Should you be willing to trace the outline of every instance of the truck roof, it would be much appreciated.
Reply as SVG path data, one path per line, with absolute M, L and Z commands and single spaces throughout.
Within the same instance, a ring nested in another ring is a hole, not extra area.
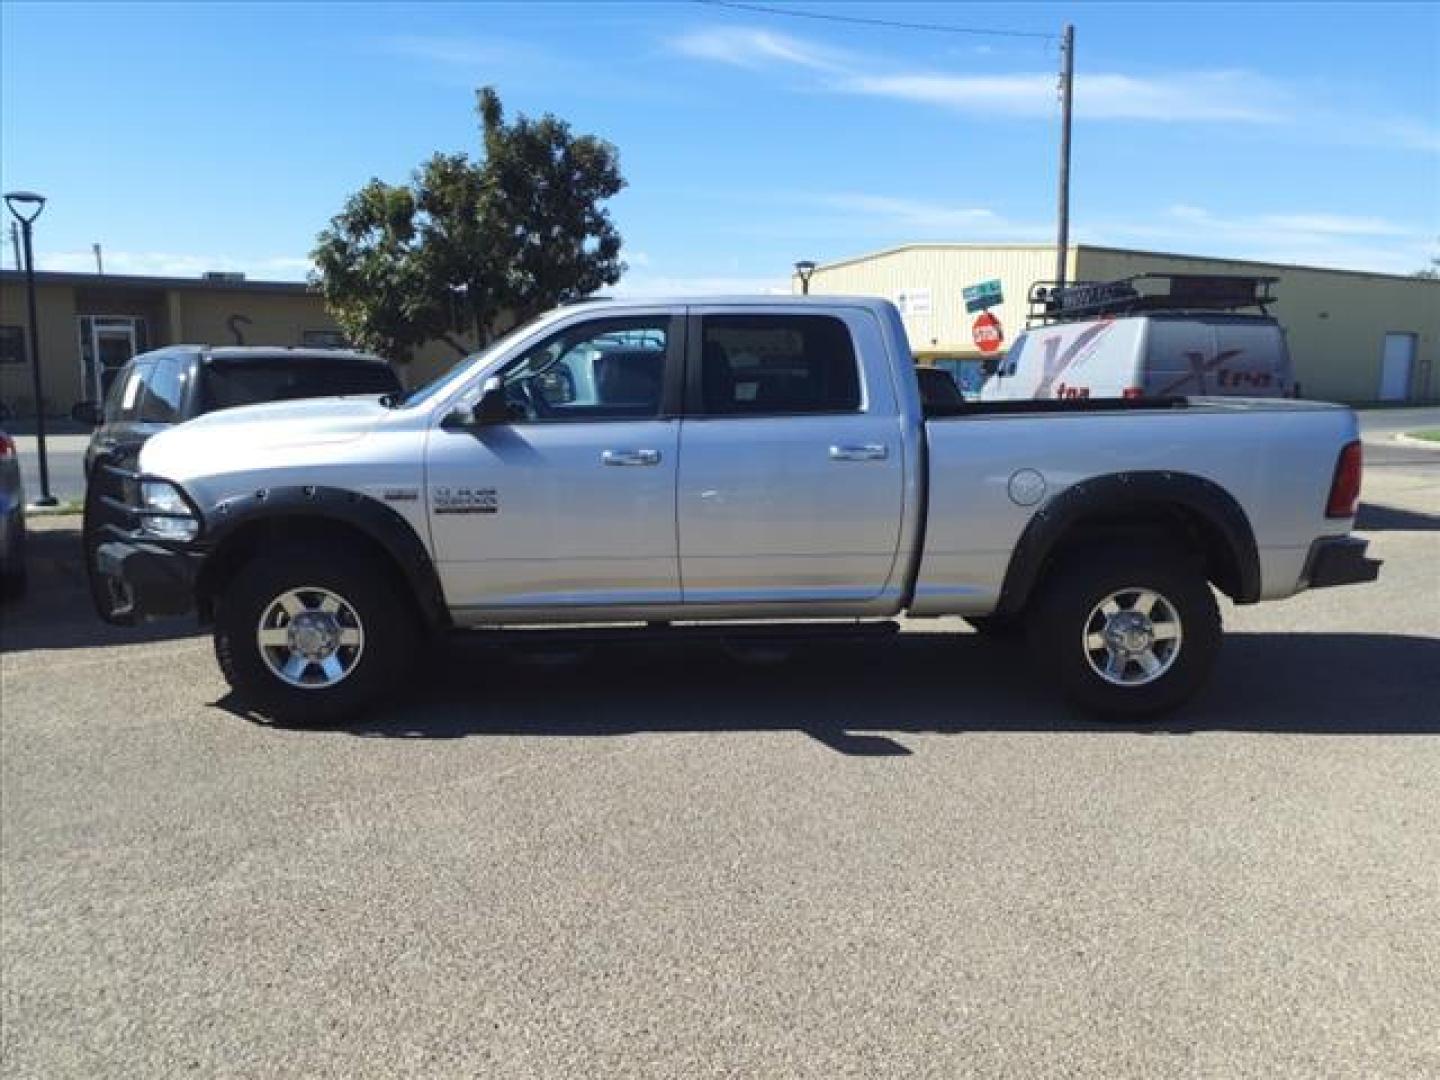
M 889 306 L 891 302 L 883 297 L 833 294 L 809 295 L 783 294 L 723 294 L 709 295 L 596 297 L 577 301 L 567 306 L 562 310 L 589 309 L 599 310 L 622 308 L 661 306 L 722 306 L 777 307 L 813 306 L 817 307 L 856 306 L 879 308 Z
M 303 360 L 359 362 L 385 364 L 385 360 L 378 356 L 356 350 L 325 348 L 282 346 L 208 346 L 203 349 L 208 359 L 226 362 L 239 362 L 272 360 L 277 358 Z

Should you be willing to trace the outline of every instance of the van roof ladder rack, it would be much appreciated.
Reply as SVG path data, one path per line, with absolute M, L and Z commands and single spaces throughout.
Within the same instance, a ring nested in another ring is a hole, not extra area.
M 1267 305 L 1276 302 L 1270 288 L 1279 278 L 1274 276 L 1167 273 L 1150 272 L 1111 281 L 1084 281 L 1061 285 L 1052 281 L 1035 281 L 1029 292 L 1029 324 L 1043 324 L 1153 312 L 1214 312 L 1258 308 L 1262 314 L 1268 314 Z

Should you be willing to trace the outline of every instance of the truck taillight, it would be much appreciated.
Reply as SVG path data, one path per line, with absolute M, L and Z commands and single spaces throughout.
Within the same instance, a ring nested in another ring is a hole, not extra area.
M 1360 441 L 1352 441 L 1343 448 L 1337 461 L 1326 510 L 1326 516 L 1330 518 L 1349 518 L 1356 516 L 1361 490 L 1362 462 L 1362 450 Z
M 1135 400 L 1140 399 L 1143 395 L 1143 389 L 1136 387 L 1129 387 L 1122 390 L 1122 398 L 1126 400 Z
M 0 432 L 0 459 L 3 459 L 15 456 L 16 452 L 16 445 L 13 439 L 5 433 Z

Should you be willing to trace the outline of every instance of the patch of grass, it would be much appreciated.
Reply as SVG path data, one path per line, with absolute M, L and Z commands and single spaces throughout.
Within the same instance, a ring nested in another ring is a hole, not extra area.
M 1407 433 L 1408 437 L 1434 442 L 1440 443 L 1440 428 L 1433 428 L 1414 431 Z

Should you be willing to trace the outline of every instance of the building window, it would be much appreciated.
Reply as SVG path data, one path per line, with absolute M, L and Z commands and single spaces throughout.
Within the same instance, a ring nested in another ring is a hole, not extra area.
M 301 342 L 305 347 L 342 349 L 350 347 L 342 331 L 336 330 L 304 330 L 302 334 Z
M 2 325 L 0 329 L 0 365 L 12 364 L 17 365 L 24 365 L 28 360 L 25 342 L 25 333 L 23 327 L 14 325 Z

